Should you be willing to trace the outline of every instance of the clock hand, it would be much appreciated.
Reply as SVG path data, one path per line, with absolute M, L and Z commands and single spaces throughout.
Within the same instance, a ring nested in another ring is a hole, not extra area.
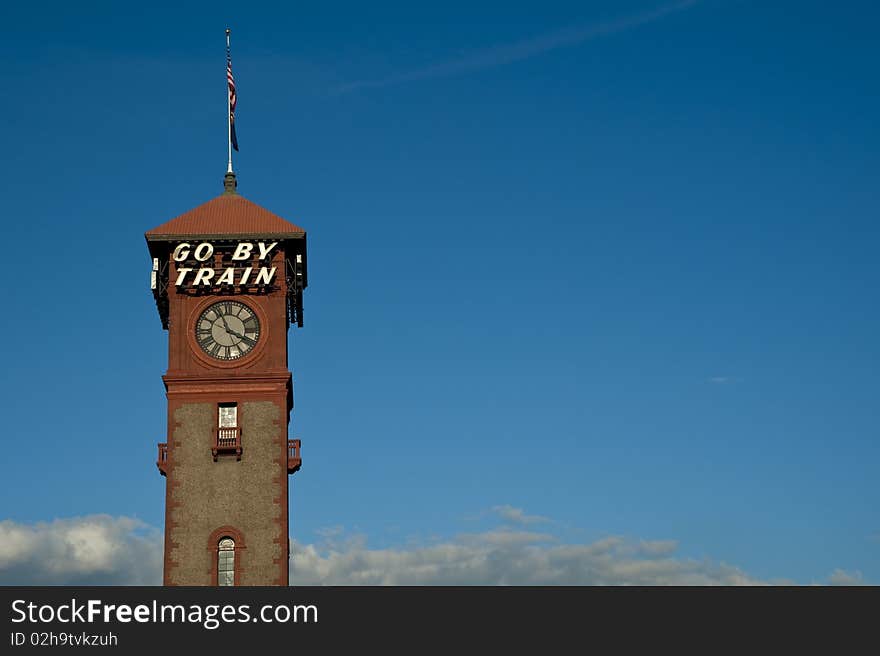
M 239 338 L 240 342 L 245 339 L 245 335 L 232 330 L 229 326 L 225 318 L 225 315 L 220 314 L 220 316 L 225 328 L 227 335 L 232 335 Z M 236 342 L 233 346 L 238 344 Z
M 241 339 L 245 339 L 245 335 L 236 331 L 230 330 L 229 328 L 228 333 Z

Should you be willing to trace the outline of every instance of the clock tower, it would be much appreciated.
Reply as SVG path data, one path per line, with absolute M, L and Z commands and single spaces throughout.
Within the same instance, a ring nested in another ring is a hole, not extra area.
M 164 569 L 164 585 L 287 585 L 289 568 L 288 476 L 301 468 L 300 442 L 287 437 L 290 415 L 293 405 L 293 381 L 288 366 L 288 326 L 302 326 L 302 294 L 307 284 L 306 231 L 237 194 L 235 174 L 226 173 L 223 194 L 145 233 L 152 261 L 151 284 L 162 326 L 168 333 L 168 366 L 163 378 L 167 399 L 167 440 L 159 444 L 158 469 L 166 479 Z

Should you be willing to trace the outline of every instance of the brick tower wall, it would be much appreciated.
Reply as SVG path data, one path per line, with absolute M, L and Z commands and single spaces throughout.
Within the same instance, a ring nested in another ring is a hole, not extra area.
M 233 455 L 220 454 L 214 463 L 211 450 L 217 419 L 217 404 L 209 402 L 194 403 L 169 401 L 169 467 L 167 492 L 165 585 L 213 585 L 216 579 L 216 532 L 224 527 L 232 527 L 240 535 L 236 547 L 237 585 L 288 585 L 287 440 L 286 399 L 246 401 L 239 403 L 239 423 L 241 427 L 242 453 L 240 461 Z

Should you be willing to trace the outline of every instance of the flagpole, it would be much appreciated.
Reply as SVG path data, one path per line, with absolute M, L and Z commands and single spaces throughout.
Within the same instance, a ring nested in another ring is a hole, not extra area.
M 230 50 L 230 34 L 231 30 L 227 27 L 226 32 L 227 58 L 227 81 L 226 85 L 227 91 L 227 117 L 228 163 L 227 173 L 233 173 L 232 156 L 232 137 L 231 132 L 232 128 L 231 99 L 229 91 L 228 70 L 231 55 Z

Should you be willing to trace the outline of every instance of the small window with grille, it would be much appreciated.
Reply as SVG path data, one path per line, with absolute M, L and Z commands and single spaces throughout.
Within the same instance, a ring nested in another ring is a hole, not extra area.
M 220 403 L 218 410 L 219 418 L 218 427 L 221 428 L 233 428 L 237 427 L 237 403 Z
M 239 459 L 242 451 L 241 444 L 241 430 L 238 423 L 237 403 L 218 403 L 218 420 L 212 452 L 216 461 L 218 454 L 225 453 L 227 454 L 234 453 Z

